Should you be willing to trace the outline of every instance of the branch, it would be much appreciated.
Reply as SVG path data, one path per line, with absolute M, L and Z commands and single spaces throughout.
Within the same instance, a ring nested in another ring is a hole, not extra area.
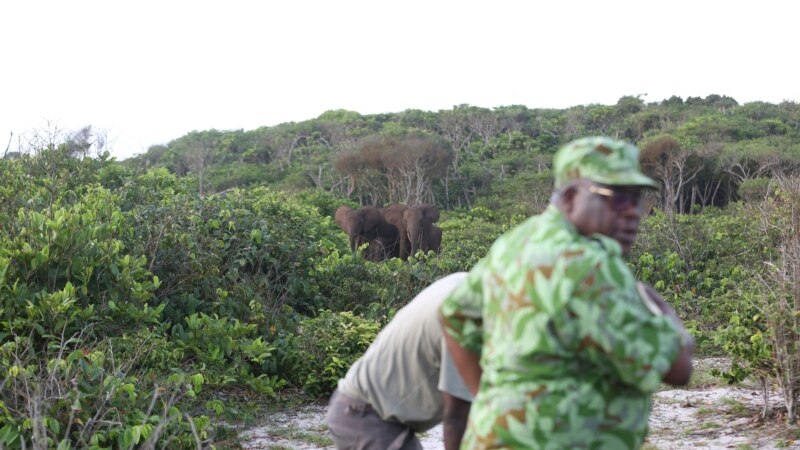
M 13 131 L 10 131 L 10 134 L 8 143 L 4 152 L 3 157 L 4 158 L 6 157 L 10 148 L 11 143 L 13 138 Z

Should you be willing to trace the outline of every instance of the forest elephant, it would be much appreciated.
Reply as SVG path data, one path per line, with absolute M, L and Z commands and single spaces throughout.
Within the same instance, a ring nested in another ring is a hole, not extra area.
M 389 223 L 382 217 L 374 230 L 367 233 L 366 237 L 370 244 L 370 247 L 374 247 L 371 251 L 374 256 L 373 261 L 379 261 L 389 259 L 400 256 L 400 236 L 397 227 Z
M 377 262 L 393 258 L 394 257 L 399 257 L 399 242 L 397 237 L 391 238 L 379 237 L 369 241 L 369 245 L 365 251 L 363 258 L 367 260 Z
M 385 220 L 380 210 L 372 206 L 364 206 L 357 209 L 345 205 L 338 207 L 335 213 L 335 221 L 348 235 L 351 250 L 355 251 L 359 247 L 365 242 L 381 239 L 380 246 L 384 249 L 382 254 L 391 254 L 396 251 L 399 244 L 399 232 L 397 228 Z
M 351 250 L 355 251 L 362 243 L 366 241 L 365 237 L 368 232 L 377 226 L 378 223 L 383 219 L 379 211 L 372 207 L 363 207 L 356 209 L 344 205 L 337 208 L 335 215 L 335 221 L 348 235 Z
M 385 251 L 382 240 L 376 239 L 369 242 L 369 246 L 364 250 L 363 257 L 366 260 L 377 262 L 383 259 L 383 254 Z
M 430 239 L 433 223 L 439 220 L 439 209 L 434 205 L 425 204 L 408 207 L 403 213 L 403 220 L 407 237 L 410 245 L 410 255 L 415 255 L 418 250 L 426 252 L 432 249 L 430 246 Z

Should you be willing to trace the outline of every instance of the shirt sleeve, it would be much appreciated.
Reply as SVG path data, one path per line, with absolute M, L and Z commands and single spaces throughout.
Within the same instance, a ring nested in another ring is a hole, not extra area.
M 445 299 L 440 308 L 440 312 L 443 320 L 444 329 L 459 345 L 472 352 L 480 355 L 483 342 L 483 322 L 482 318 L 483 290 L 481 274 L 486 259 L 482 259 L 470 272 L 465 282 L 459 286 Z
M 677 357 L 681 344 L 681 334 L 675 323 L 667 316 L 653 314 L 646 306 L 634 284 L 628 268 L 621 259 L 613 257 L 599 264 L 575 285 L 575 289 L 562 314 L 557 317 L 555 325 L 561 341 L 581 358 L 585 358 L 596 367 L 606 367 L 623 383 L 643 392 L 654 392 Z
M 449 353 L 444 339 L 441 340 L 441 365 L 438 388 L 441 391 L 463 400 L 473 402 L 473 397 L 459 373 L 452 358 Z

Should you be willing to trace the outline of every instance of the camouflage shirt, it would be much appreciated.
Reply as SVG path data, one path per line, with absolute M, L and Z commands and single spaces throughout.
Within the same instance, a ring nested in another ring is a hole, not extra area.
M 668 316 L 652 314 L 639 295 L 633 275 L 621 257 L 621 248 L 615 240 L 600 235 L 582 236 L 555 206 L 550 206 L 543 214 L 533 217 L 499 238 L 487 254 L 471 271 L 467 280 L 446 299 L 441 308 L 447 331 L 464 347 L 481 354 L 482 377 L 462 446 L 466 449 L 504 448 L 525 449 L 636 449 L 642 444 L 647 428 L 651 397 L 678 354 L 681 343 L 681 332 Z

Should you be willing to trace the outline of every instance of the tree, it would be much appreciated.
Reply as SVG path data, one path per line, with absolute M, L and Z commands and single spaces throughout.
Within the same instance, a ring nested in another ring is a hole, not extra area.
M 763 269 L 755 274 L 762 281 L 763 295 L 758 296 L 760 312 L 765 316 L 768 327 L 767 337 L 771 345 L 774 371 L 783 395 L 787 412 L 786 423 L 794 424 L 798 416 L 798 401 L 800 397 L 800 178 L 775 171 L 772 177 L 777 188 L 775 194 L 752 206 L 753 217 L 760 222 L 764 234 L 778 237 L 773 257 L 766 261 Z
M 676 211 L 685 212 L 687 207 L 683 194 L 684 190 L 703 168 L 693 153 L 683 149 L 673 137 L 667 135 L 663 135 L 648 143 L 642 148 L 640 160 L 644 171 L 660 181 L 662 185 L 662 206 L 667 213 L 671 214 Z
M 187 163 L 192 173 L 196 174 L 198 178 L 198 187 L 200 195 L 204 195 L 204 176 L 206 167 L 212 160 L 214 150 L 218 147 L 220 138 L 220 132 L 213 130 L 202 132 L 191 132 L 182 143 L 183 151 L 183 158 Z
M 619 99 L 616 105 L 618 117 L 626 117 L 624 116 L 635 114 L 641 111 L 644 107 L 644 102 L 641 97 L 647 94 L 640 94 L 636 96 L 624 96 Z
M 452 158 L 452 151 L 442 142 L 429 134 L 410 132 L 404 135 L 385 135 L 369 136 L 361 140 L 351 149 L 343 153 L 338 157 L 335 165 L 336 169 L 350 178 L 350 186 L 349 193 L 358 192 L 363 200 L 369 197 L 370 203 L 377 204 L 386 202 L 410 204 L 425 203 L 436 203 L 431 186 L 432 180 L 443 176 Z
M 471 142 L 474 131 L 470 125 L 470 119 L 467 113 L 469 105 L 462 105 L 459 107 L 455 107 L 450 111 L 439 111 L 440 119 L 437 131 L 448 142 L 453 153 L 452 163 L 454 176 L 459 176 L 460 162 L 463 158 L 471 153 Z
M 92 126 L 88 125 L 76 131 L 67 134 L 63 147 L 65 154 L 69 156 L 83 158 L 88 157 L 92 153 L 98 154 L 104 150 L 107 142 L 106 132 L 94 130 Z

